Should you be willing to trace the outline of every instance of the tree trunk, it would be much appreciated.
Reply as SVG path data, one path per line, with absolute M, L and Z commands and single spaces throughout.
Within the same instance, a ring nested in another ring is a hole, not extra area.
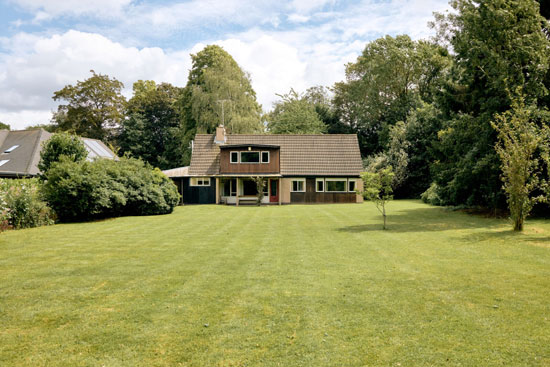
M 514 219 L 514 231 L 523 231 L 523 227 L 524 221 L 523 216 L 520 215 Z
M 386 218 L 385 205 L 382 206 L 383 210 L 383 228 L 385 231 L 386 227 Z

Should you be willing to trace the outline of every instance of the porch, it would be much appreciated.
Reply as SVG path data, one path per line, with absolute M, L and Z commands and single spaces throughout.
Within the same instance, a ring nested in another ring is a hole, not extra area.
M 216 177 L 216 189 L 217 187 L 216 200 L 217 204 L 235 205 L 237 206 L 245 204 L 254 205 L 257 203 L 257 185 L 251 176 L 231 177 Z M 264 180 L 263 191 L 263 197 L 261 201 L 261 205 L 281 205 L 281 176 L 272 176 L 268 177 L 262 176 Z

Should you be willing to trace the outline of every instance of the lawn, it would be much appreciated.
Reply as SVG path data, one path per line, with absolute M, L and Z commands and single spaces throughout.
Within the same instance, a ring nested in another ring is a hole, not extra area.
M 381 231 L 381 218 L 372 204 L 310 205 L 263 207 L 181 206 L 171 215 L 151 217 L 129 217 L 90 223 L 59 225 L 0 234 L 0 366 L 535 366 L 550 366 L 550 220 L 530 220 L 523 234 L 513 234 L 507 221 L 479 217 L 428 206 L 416 201 L 399 201 L 389 204 L 389 230 Z

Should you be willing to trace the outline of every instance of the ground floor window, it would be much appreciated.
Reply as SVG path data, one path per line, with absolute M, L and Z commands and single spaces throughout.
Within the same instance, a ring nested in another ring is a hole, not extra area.
M 351 178 L 348 182 L 348 191 L 351 192 L 355 192 L 356 188 L 356 181 L 352 179 Z
M 257 188 L 256 184 L 253 180 L 243 179 L 242 184 L 243 196 L 256 196 L 257 194 Z
M 317 178 L 319 179 L 316 179 L 316 192 L 324 192 L 324 179 L 320 178 L 322 179 Z
M 345 179 L 326 179 L 325 181 L 326 185 L 325 190 L 327 192 L 347 192 L 347 180 Z
M 206 177 L 207 178 L 194 177 L 190 179 L 190 186 L 210 186 L 210 178 Z
M 236 196 L 237 189 L 236 180 L 237 179 L 230 179 L 224 181 L 223 192 L 223 196 Z
M 305 192 L 305 179 L 294 179 L 290 182 L 292 182 L 291 187 L 291 192 Z

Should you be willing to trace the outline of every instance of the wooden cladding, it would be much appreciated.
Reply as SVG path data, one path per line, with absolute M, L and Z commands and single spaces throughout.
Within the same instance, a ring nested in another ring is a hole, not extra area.
M 278 148 L 252 147 L 250 151 L 247 147 L 238 147 L 240 148 L 221 149 L 220 154 L 220 173 L 223 174 L 274 174 L 280 172 L 280 166 L 279 162 L 280 152 Z M 231 155 L 233 151 L 233 161 L 235 161 L 235 152 L 239 152 L 238 156 L 240 157 L 240 152 L 258 152 L 260 162 L 256 163 L 242 163 L 239 158 L 239 163 L 231 163 Z M 268 163 L 261 163 L 265 162 L 266 154 L 262 154 L 262 152 L 268 152 Z
M 290 192 L 290 202 L 293 203 L 353 203 L 357 202 L 356 193 L 354 192 L 316 192 L 316 182 L 315 178 L 307 178 L 306 183 L 305 192 Z

